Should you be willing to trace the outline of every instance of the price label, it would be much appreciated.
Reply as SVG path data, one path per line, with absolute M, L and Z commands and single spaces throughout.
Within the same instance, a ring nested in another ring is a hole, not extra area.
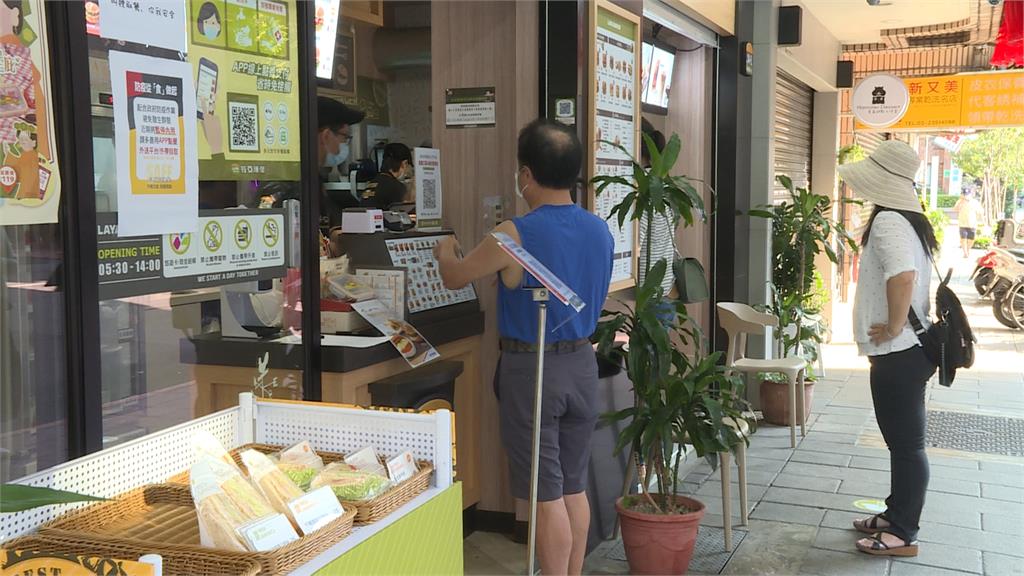
M 288 506 L 291 511 L 303 534 L 307 535 L 324 526 L 343 515 L 344 510 L 337 497 L 329 486 L 323 486 L 289 502 Z
M 412 477 L 417 471 L 417 467 L 414 458 L 409 450 L 392 459 L 387 462 L 387 466 L 390 479 L 397 484 L 402 482 Z
M 284 514 L 274 514 L 247 524 L 237 529 L 239 534 L 247 544 L 250 550 L 259 552 L 272 550 L 291 542 L 300 539 L 291 523 Z

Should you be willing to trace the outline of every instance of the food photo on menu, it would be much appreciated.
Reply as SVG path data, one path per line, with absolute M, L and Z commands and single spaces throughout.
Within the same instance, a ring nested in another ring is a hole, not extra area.
M 378 300 L 374 299 L 361 302 L 352 303 L 352 307 L 369 323 L 387 337 L 391 343 L 403 358 L 414 368 L 427 363 L 440 357 L 440 353 L 419 333 L 417 329 L 397 316 L 395 312 Z

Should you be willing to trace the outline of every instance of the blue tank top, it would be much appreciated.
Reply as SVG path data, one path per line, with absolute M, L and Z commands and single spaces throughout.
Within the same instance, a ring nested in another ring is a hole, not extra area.
M 589 338 L 594 332 L 608 293 L 612 267 L 614 244 L 606 222 L 575 205 L 544 205 L 523 216 L 513 220 L 523 246 L 583 299 L 587 306 L 579 313 L 552 297 L 548 306 L 546 343 L 568 340 Z M 537 341 L 537 306 L 529 289 L 508 289 L 499 278 L 498 312 L 499 332 L 502 337 L 533 343 Z M 522 288 L 539 287 L 539 281 L 524 272 Z

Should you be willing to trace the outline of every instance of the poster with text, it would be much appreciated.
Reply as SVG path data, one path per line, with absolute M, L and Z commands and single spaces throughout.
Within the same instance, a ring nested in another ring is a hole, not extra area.
M 187 52 L 186 0 L 98 0 L 98 9 L 102 16 L 99 22 L 99 33 L 101 37 L 169 49 L 183 53 Z
M 196 153 L 196 125 L 191 121 L 196 111 L 190 65 L 186 62 L 162 59 L 115 51 L 111 51 L 109 57 L 111 84 L 114 97 L 114 117 L 118 199 L 118 235 L 124 237 L 163 233 L 191 232 L 196 230 L 198 219 L 198 173 Z
M 622 12 L 613 5 L 601 1 L 595 9 L 596 15 L 593 50 L 593 105 L 592 176 L 620 176 L 632 180 L 633 169 L 630 155 L 637 155 L 637 132 L 640 121 L 637 90 L 638 38 L 639 24 L 631 19 L 632 15 Z M 617 218 L 608 219 L 610 212 L 632 190 L 626 185 L 613 185 L 607 187 L 592 203 L 593 212 L 606 221 L 614 240 L 614 256 L 611 282 L 614 288 L 626 287 L 634 281 L 636 257 L 636 234 L 632 221 L 626 220 L 620 228 Z
M 198 151 L 200 174 L 203 180 L 300 180 L 297 42 L 291 35 L 296 29 L 296 0 L 189 0 L 189 58 L 192 67 L 197 105 L 196 121 L 201 132 Z
M 61 187 L 54 134 L 45 20 L 43 0 L 28 0 L 20 3 L 20 7 L 12 8 L 5 2 L 0 5 L 3 16 L 0 21 L 5 28 L 0 31 L 0 156 L 0 226 L 57 222 Z
M 440 158 L 440 153 L 438 149 L 416 147 L 413 151 L 414 174 L 416 190 L 416 205 L 417 213 L 416 228 L 423 230 L 435 230 L 440 228 L 442 223 L 442 188 Z

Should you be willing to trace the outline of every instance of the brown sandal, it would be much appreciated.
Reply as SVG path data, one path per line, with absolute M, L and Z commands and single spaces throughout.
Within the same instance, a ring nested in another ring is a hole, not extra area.
M 884 556 L 909 557 L 916 557 L 918 554 L 918 545 L 917 541 L 909 542 L 903 540 L 904 544 L 901 546 L 890 546 L 881 540 L 883 534 L 893 534 L 888 532 L 879 532 L 866 539 L 871 542 L 870 546 L 863 546 L 859 540 L 856 544 L 857 549 L 862 552 L 873 555 Z
M 867 534 L 873 534 L 890 527 L 888 526 L 880 526 L 878 523 L 879 520 L 885 521 L 891 525 L 891 522 L 880 513 L 867 518 L 859 519 L 853 521 L 854 528 L 860 532 Z

